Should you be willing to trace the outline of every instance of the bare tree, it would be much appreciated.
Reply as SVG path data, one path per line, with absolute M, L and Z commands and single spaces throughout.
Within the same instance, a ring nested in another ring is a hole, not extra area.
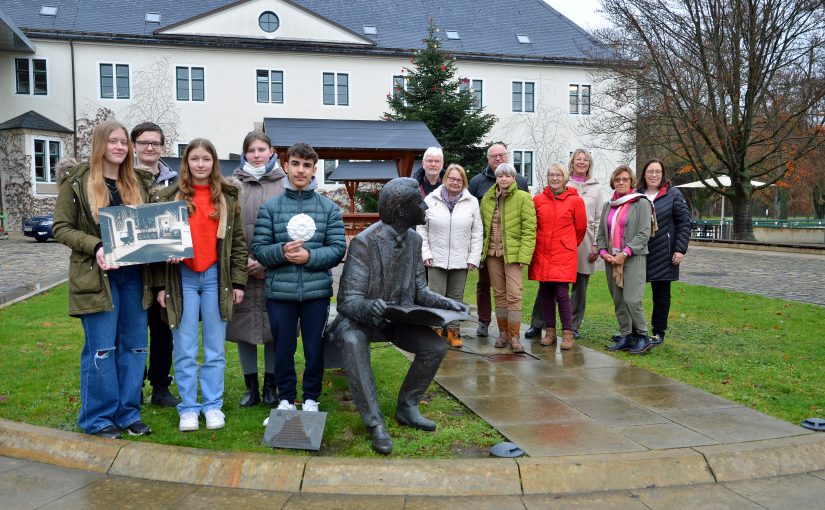
M 566 166 L 567 153 L 570 148 L 563 146 L 562 142 L 566 140 L 560 128 L 565 125 L 563 121 L 564 113 L 558 108 L 539 102 L 533 113 L 521 115 L 513 115 L 504 125 L 504 131 L 508 133 L 508 145 L 515 147 L 528 147 L 534 150 L 534 166 L 536 178 L 536 183 L 541 189 L 546 186 L 546 174 L 551 164 L 558 162 Z
M 133 97 L 124 117 L 127 124 L 132 126 L 142 122 L 153 122 L 162 128 L 165 136 L 165 144 L 164 151 L 167 155 L 175 153 L 172 149 L 180 137 L 178 129 L 180 121 L 177 104 L 173 95 L 174 86 L 173 79 L 173 69 L 169 58 L 163 57 L 154 60 L 148 68 L 137 71 L 133 83 Z
M 114 111 L 108 108 L 98 108 L 93 117 L 90 113 L 86 113 L 82 116 L 78 118 L 76 125 L 77 125 L 74 142 L 75 146 L 75 158 L 79 161 L 89 161 L 91 154 L 92 141 L 94 129 L 101 122 L 115 118 Z
M 694 172 L 701 180 L 718 184 L 714 191 L 729 198 L 733 209 L 735 239 L 753 239 L 750 202 L 754 191 L 779 181 L 794 163 L 822 143 L 822 106 L 825 95 L 825 4 L 819 0 L 601 0 L 604 13 L 615 27 L 601 31 L 597 36 L 620 58 L 602 59 L 607 79 L 600 98 L 595 98 L 594 104 L 611 114 L 599 126 L 591 126 L 606 144 L 612 136 L 621 136 L 643 147 L 648 144 Z M 731 188 L 722 188 L 717 179 L 725 174 L 731 177 Z M 764 186 L 752 186 L 751 179 L 765 182 Z

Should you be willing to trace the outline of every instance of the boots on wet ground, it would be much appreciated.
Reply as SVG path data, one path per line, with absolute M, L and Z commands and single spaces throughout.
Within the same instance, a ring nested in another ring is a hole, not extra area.
M 509 332 L 510 338 L 510 343 L 513 353 L 521 353 L 525 352 L 524 348 L 520 340 L 520 328 L 521 326 L 520 321 L 513 321 L 508 319 Z
M 573 349 L 574 343 L 574 336 L 572 330 L 562 330 L 562 335 L 561 350 L 569 350 Z
M 497 348 L 504 348 L 508 346 L 510 342 L 508 327 L 508 320 L 506 314 L 507 313 L 501 314 L 496 313 L 496 318 L 499 331 L 499 335 L 494 345 Z
M 463 343 L 460 337 L 460 332 L 459 328 L 455 327 L 447 328 L 447 339 L 450 346 L 454 348 L 463 348 Z
M 276 392 L 276 385 L 274 373 L 265 373 L 261 395 L 262 401 L 264 405 L 271 407 L 277 406 L 279 402 Z
M 246 387 L 246 391 L 238 404 L 242 407 L 250 407 L 259 404 L 261 400 L 259 390 L 258 373 L 252 373 L 248 374 L 244 374 L 244 379 Z
M 540 342 L 541 345 L 546 346 L 554 346 L 557 341 L 557 331 L 555 327 L 551 328 L 547 328 L 545 331 L 545 335 Z

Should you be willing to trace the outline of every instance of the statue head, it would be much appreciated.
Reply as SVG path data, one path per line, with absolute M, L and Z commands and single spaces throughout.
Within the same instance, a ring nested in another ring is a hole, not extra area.
M 411 178 L 395 178 L 386 184 L 379 194 L 378 211 L 381 221 L 400 231 L 412 228 L 425 222 L 425 212 L 427 208 L 420 193 L 418 182 Z

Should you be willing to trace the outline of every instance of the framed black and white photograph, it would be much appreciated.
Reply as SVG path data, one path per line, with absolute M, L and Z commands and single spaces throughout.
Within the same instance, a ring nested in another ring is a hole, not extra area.
M 104 252 L 107 264 L 122 266 L 164 261 L 171 257 L 182 258 L 190 258 L 194 257 L 187 207 L 184 201 L 133 206 L 129 205 L 100 208 L 99 213 L 101 234 Z

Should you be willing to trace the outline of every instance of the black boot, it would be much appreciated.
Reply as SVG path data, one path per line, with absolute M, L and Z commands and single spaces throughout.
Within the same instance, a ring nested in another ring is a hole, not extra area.
M 638 335 L 637 340 L 635 344 L 629 351 L 630 354 L 645 354 L 650 351 L 654 347 L 651 343 L 650 338 L 646 335 Z
M 239 403 L 241 407 L 250 407 L 259 404 L 261 400 L 259 392 L 258 373 L 252 373 L 250 374 L 244 374 L 245 385 L 247 389 Z
M 271 407 L 277 406 L 279 403 L 276 393 L 276 386 L 274 373 L 265 373 L 263 382 L 262 393 L 262 401 L 264 405 Z
M 615 345 L 607 348 L 608 351 L 627 351 L 631 349 L 635 346 L 636 342 L 636 337 L 632 334 L 630 334 L 620 338 Z
M 530 326 L 525 332 L 524 334 L 525 338 L 537 338 L 541 337 L 542 331 L 541 329 L 534 326 Z
M 422 416 L 418 406 L 421 398 L 433 379 L 439 367 L 444 356 L 444 352 L 418 352 L 403 382 L 399 393 L 396 414 L 396 418 L 399 423 L 418 429 L 428 431 L 433 431 L 437 428 L 435 422 Z

